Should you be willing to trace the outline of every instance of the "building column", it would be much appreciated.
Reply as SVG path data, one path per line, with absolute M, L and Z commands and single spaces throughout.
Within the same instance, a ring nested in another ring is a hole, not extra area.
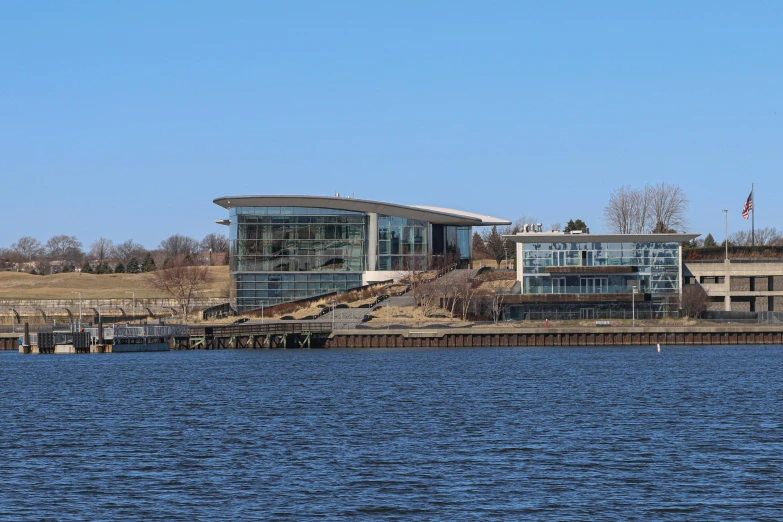
M 724 311 L 731 311 L 731 287 L 730 264 L 730 260 L 725 260 L 724 263 L 725 272 L 724 273 L 724 286 L 725 290 L 724 307 Z
M 376 271 L 378 236 L 378 213 L 368 213 L 369 221 L 368 219 L 367 242 L 367 271 Z

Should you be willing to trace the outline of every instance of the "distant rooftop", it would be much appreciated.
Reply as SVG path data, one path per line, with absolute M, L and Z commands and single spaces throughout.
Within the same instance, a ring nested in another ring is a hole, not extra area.
M 574 232 L 568 233 L 557 231 L 546 231 L 544 232 L 526 232 L 510 235 L 504 235 L 503 238 L 519 243 L 590 242 L 611 243 L 634 242 L 687 242 L 700 236 L 700 233 L 641 234 L 595 234 Z

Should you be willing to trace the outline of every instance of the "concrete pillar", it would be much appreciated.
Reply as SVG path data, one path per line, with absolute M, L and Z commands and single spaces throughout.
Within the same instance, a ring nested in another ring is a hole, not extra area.
M 378 213 L 368 213 L 369 220 L 367 234 L 367 264 L 366 271 L 376 271 L 378 238 Z
M 25 321 L 24 326 L 23 342 L 20 348 L 20 353 L 27 354 L 31 353 L 30 333 L 29 330 L 29 323 Z
M 724 275 L 724 286 L 725 290 L 724 307 L 724 311 L 731 311 L 731 294 L 730 296 L 731 288 L 730 261 L 731 260 L 724 260 L 724 267 L 725 268 Z

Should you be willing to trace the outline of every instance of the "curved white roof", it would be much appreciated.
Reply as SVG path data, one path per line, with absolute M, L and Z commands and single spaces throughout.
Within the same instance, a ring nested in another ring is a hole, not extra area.
M 274 206 L 309 207 L 325 208 L 370 213 L 375 213 L 425 221 L 437 224 L 467 226 L 511 225 L 510 221 L 486 215 L 439 207 L 415 205 L 403 205 L 351 198 L 339 197 L 288 195 L 258 195 L 256 196 L 228 196 L 215 199 L 214 203 L 227 209 L 235 207 L 250 206 L 264 207 Z

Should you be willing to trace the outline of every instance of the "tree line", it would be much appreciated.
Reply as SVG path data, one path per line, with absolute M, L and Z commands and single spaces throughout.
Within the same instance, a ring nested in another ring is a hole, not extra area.
M 192 264 L 228 264 L 229 239 L 223 234 L 210 233 L 200 240 L 185 235 L 175 234 L 161 241 L 156 249 L 148 249 L 131 239 L 126 241 L 116 243 L 109 239 L 101 237 L 95 241 L 86 249 L 76 236 L 63 234 L 53 236 L 44 243 L 31 236 L 24 236 L 7 248 L 0 247 L 0 270 L 19 270 L 42 275 L 54 273 L 77 271 L 100 274 L 111 273 L 133 273 L 150 272 L 160 268 L 165 268 L 176 260 L 184 260 Z
M 783 233 L 779 232 L 775 227 L 766 227 L 755 230 L 755 238 L 752 238 L 752 234 L 751 230 L 745 230 L 737 231 L 729 235 L 729 247 L 768 246 L 783 246 Z M 694 240 L 689 246 L 696 247 L 710 247 L 725 246 L 725 239 L 719 243 L 714 238 L 712 234 L 708 233 L 703 239 Z

